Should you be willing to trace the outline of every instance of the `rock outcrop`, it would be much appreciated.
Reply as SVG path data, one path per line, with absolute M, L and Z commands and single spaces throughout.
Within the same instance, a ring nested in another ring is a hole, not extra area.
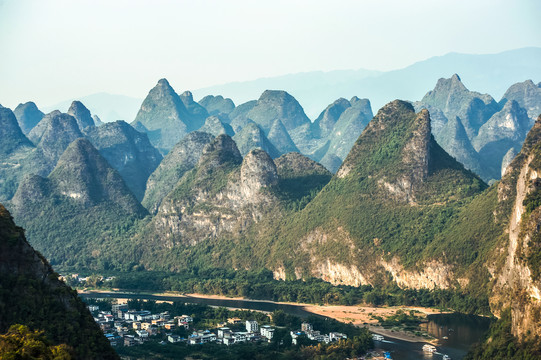
M 229 98 L 225 98 L 221 95 L 215 96 L 211 95 L 207 95 L 199 101 L 199 104 L 203 106 L 208 111 L 209 115 L 229 114 L 235 109 L 235 105 L 233 101 Z
M 250 150 L 254 149 L 259 148 L 265 151 L 273 158 L 280 156 L 280 153 L 270 141 L 269 141 L 264 132 L 258 125 L 253 122 L 251 122 L 238 131 L 233 138 L 236 143 L 241 154 L 246 155 Z
M 76 120 L 80 130 L 83 130 L 90 126 L 96 126 L 90 112 L 80 101 L 73 101 L 69 109 L 68 110 L 67 114 L 72 115 Z

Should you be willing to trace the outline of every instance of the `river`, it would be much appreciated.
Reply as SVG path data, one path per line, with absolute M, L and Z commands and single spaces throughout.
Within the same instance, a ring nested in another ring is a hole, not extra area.
M 388 338 L 381 341 L 375 341 L 376 350 L 389 351 L 394 360 L 419 360 L 429 359 L 440 360 L 445 353 L 455 360 L 462 359 L 473 344 L 482 340 L 491 323 L 490 319 L 477 316 L 460 314 L 437 314 L 428 316 L 428 323 L 422 324 L 428 333 L 439 340 L 436 354 L 425 354 L 422 350 L 423 343 L 417 343 Z M 205 298 L 186 296 L 182 297 L 162 295 L 153 295 L 110 292 L 112 293 L 80 293 L 79 296 L 83 298 L 106 298 L 139 299 L 169 301 L 180 301 L 232 308 L 246 309 L 270 312 L 277 310 L 282 310 L 286 313 L 304 318 L 316 315 L 303 309 L 302 306 L 264 301 Z

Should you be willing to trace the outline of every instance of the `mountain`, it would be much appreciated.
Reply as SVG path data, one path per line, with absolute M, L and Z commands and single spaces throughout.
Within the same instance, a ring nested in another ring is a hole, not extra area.
M 138 199 L 142 200 L 145 192 L 146 182 L 151 173 L 156 169 L 162 159 L 162 155 L 152 146 L 146 134 L 139 132 L 125 122 L 120 120 L 115 122 L 111 122 L 99 127 L 92 126 L 84 129 L 84 135 L 108 162 L 114 168 L 118 171 L 130 189 Z
M 257 100 L 251 100 L 236 107 L 229 115 L 230 120 L 230 124 L 235 132 L 236 133 L 251 121 L 247 116 L 250 110 L 257 104 Z
M 21 130 L 13 112 L 10 109 L 1 107 L 0 110 L 0 137 L 2 140 L 0 143 L 0 200 L 5 201 L 11 198 L 14 194 L 20 180 L 24 173 L 22 168 L 24 163 L 24 159 L 33 151 L 34 146 Z
M 27 241 L 23 229 L 15 225 L 11 216 L 4 206 L 0 204 L 0 289 L 6 289 L 0 292 L 0 306 L 2 310 L 2 316 L 0 320 L 0 333 L 6 332 L 11 325 L 20 324 L 26 325 L 32 330 L 43 330 L 45 336 L 56 345 L 65 344 L 73 349 L 75 358 L 85 359 L 115 359 L 119 358 L 111 347 L 101 331 L 94 321 L 91 314 L 75 292 L 62 282 L 44 257 L 34 250 Z
M 373 117 L 370 101 L 367 99 L 360 99 L 354 96 L 348 103 L 349 105 L 339 116 L 327 137 L 328 141 L 328 146 L 322 157 L 316 156 L 319 161 L 331 171 L 336 172 L 343 159 L 346 157 L 355 142 L 369 122 Z
M 303 109 L 295 98 L 286 92 L 277 90 L 265 90 L 261 95 L 255 105 L 245 116 L 257 124 L 268 134 L 275 120 L 279 119 L 287 130 L 289 131 L 302 125 L 311 123 L 305 114 Z
M 325 137 L 329 136 L 336 123 L 344 111 L 351 106 L 350 102 L 343 98 L 341 98 L 328 105 L 327 107 L 316 119 L 313 124 L 313 131 L 315 136 L 321 137 Z
M 176 185 L 185 173 L 193 168 L 197 164 L 205 146 L 211 142 L 215 137 L 210 134 L 196 131 L 189 134 L 173 147 L 169 153 L 164 158 L 154 172 L 150 175 L 146 184 L 146 189 L 144 198 L 142 203 L 152 214 L 156 213 L 164 197 L 173 190 Z
M 498 179 L 500 175 L 502 160 L 506 153 L 512 148 L 519 149 L 527 134 L 530 129 L 530 120 L 526 111 L 522 108 L 513 100 L 506 103 L 501 111 L 496 113 L 481 127 L 477 136 L 473 139 L 472 143 L 474 147 L 479 154 L 486 168 L 491 166 L 494 167 L 493 179 Z
M 84 130 L 86 128 L 90 126 L 94 126 L 95 124 L 90 112 L 80 101 L 73 101 L 67 113 L 75 118 L 80 129 L 80 130 Z
M 523 108 L 528 112 L 528 116 L 534 121 L 541 113 L 541 83 L 535 85 L 531 79 L 523 82 L 514 84 L 506 91 L 499 104 L 504 105 L 507 101 L 514 100 Z
M 420 61 L 404 68 L 385 72 L 369 71 L 364 69 L 323 72 L 309 72 L 213 86 L 195 90 L 194 95 L 201 97 L 215 92 L 232 99 L 238 104 L 255 98 L 266 89 L 282 89 L 293 95 L 302 105 L 311 118 L 315 118 L 326 105 L 341 97 L 349 98 L 356 95 L 369 98 L 374 109 L 378 109 L 393 99 L 420 99 L 439 78 L 448 77 L 455 73 L 460 74 L 467 82 L 468 87 L 500 98 L 511 84 L 528 79 L 541 79 L 541 65 L 538 60 L 541 55 L 541 48 L 522 48 L 494 54 L 470 54 L 450 53 Z
M 36 150 L 25 160 L 26 172 L 36 174 L 42 176 L 47 176 L 56 165 L 61 155 L 71 142 L 78 138 L 83 137 L 76 120 L 73 116 L 61 113 L 58 111 L 53 111 L 45 116 L 30 132 L 28 136 L 30 140 L 36 144 Z
M 441 136 L 436 138 L 438 142 L 447 152 L 468 169 L 479 175 L 483 178 L 495 178 L 492 173 L 485 170 L 487 164 L 482 163 L 481 158 L 473 146 L 459 117 L 456 116 L 449 119 L 440 132 Z
M 266 136 L 263 130 L 254 122 L 250 122 L 239 131 L 232 137 L 236 143 L 241 154 L 245 156 L 247 154 L 253 149 L 259 148 L 265 151 L 273 158 L 279 157 L 280 153 L 275 147 L 269 140 Z
M 111 94 L 102 92 L 78 98 L 92 113 L 97 115 L 106 122 L 110 122 L 120 120 L 130 121 L 135 118 L 143 100 L 123 95 Z M 68 99 L 68 100 L 43 108 L 48 112 L 55 110 L 64 110 L 68 108 L 75 99 Z
M 267 136 L 268 140 L 272 143 L 279 153 L 283 154 L 291 152 L 299 152 L 299 150 L 291 138 L 287 130 L 280 119 L 276 119 L 273 123 L 269 131 Z
M 39 110 L 34 102 L 29 102 L 22 104 L 22 103 L 17 106 L 14 111 L 15 116 L 24 134 L 28 134 L 32 129 L 44 117 L 44 113 Z
M 194 126 L 192 114 L 186 108 L 182 100 L 170 85 L 166 79 L 160 79 L 158 83 L 149 93 L 143 102 L 139 111 L 132 124 L 138 131 L 146 130 L 150 141 L 162 154 L 166 154 L 171 148 L 189 132 L 197 129 L 199 127 Z M 138 123 L 144 127 L 139 127 Z
M 200 100 L 199 103 L 202 106 L 208 111 L 209 115 L 229 114 L 235 109 L 235 105 L 233 101 L 220 95 L 216 96 L 211 95 L 207 95 Z
M 213 135 L 218 136 L 222 134 L 226 134 L 233 137 L 235 133 L 232 128 L 227 122 L 223 122 L 224 117 L 220 115 L 213 115 L 206 118 L 204 125 L 197 131 L 205 132 Z
M 116 237 L 125 232 L 136 220 L 144 217 L 147 213 L 126 185 L 118 172 L 112 168 L 87 139 L 80 138 L 72 142 L 62 155 L 53 171 L 47 178 L 36 175 L 29 175 L 24 178 L 9 205 L 16 220 L 25 226 L 30 243 L 49 258 L 53 264 L 95 266 L 98 261 L 102 266 L 104 261 L 119 262 L 113 250 Z
M 206 109 L 198 103 L 193 100 L 193 95 L 190 91 L 186 91 L 179 95 L 184 105 L 188 111 L 192 116 L 192 128 L 197 129 L 201 127 L 204 121 L 209 115 Z
M 501 109 L 493 98 L 489 95 L 470 91 L 466 88 L 457 74 L 455 74 L 449 79 L 439 79 L 434 90 L 428 92 L 421 100 L 421 104 L 431 106 L 440 109 L 447 119 L 455 117 L 459 117 L 470 139 L 476 135 L 482 125 L 495 113 Z

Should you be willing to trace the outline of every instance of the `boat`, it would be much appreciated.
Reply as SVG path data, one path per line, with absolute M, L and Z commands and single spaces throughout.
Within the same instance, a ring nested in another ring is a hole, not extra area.
M 388 359 L 392 360 L 392 358 L 390 352 L 384 352 L 383 354 L 385 359 Z
M 451 357 L 445 354 L 445 356 L 444 354 L 442 360 L 451 360 Z
M 384 340 L 384 337 L 381 335 L 377 334 L 373 334 L 372 337 L 372 339 L 376 341 L 380 341 Z
M 435 346 L 427 344 L 425 344 L 424 346 L 423 344 L 422 350 L 425 352 L 431 353 L 435 353 L 437 350 Z
M 448 336 L 443 336 L 442 339 L 447 340 L 448 340 Z

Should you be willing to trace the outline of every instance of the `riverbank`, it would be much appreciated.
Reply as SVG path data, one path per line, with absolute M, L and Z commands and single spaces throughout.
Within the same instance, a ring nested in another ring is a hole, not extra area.
M 434 314 L 441 314 L 442 312 L 436 309 L 421 307 L 395 306 L 396 307 L 378 307 L 362 305 L 319 305 L 302 303 L 286 302 L 279 302 L 268 300 L 257 300 L 240 297 L 229 297 L 221 295 L 214 295 L 194 293 L 184 294 L 172 292 L 167 292 L 155 293 L 151 292 L 143 293 L 136 293 L 126 292 L 115 289 L 111 291 L 93 290 L 77 290 L 81 294 L 102 294 L 106 297 L 114 298 L 116 292 L 126 294 L 153 296 L 160 297 L 177 298 L 180 300 L 188 300 L 191 298 L 198 298 L 202 299 L 240 301 L 255 303 L 269 303 L 282 305 L 295 306 L 309 313 L 333 319 L 346 323 L 352 323 L 357 326 L 368 327 L 370 331 L 384 336 L 409 342 L 424 342 L 435 343 L 436 339 L 428 339 L 403 330 L 393 329 L 385 329 L 378 325 L 377 317 L 386 318 L 394 315 L 399 311 L 409 312 L 410 311 L 415 311 L 423 317 Z

